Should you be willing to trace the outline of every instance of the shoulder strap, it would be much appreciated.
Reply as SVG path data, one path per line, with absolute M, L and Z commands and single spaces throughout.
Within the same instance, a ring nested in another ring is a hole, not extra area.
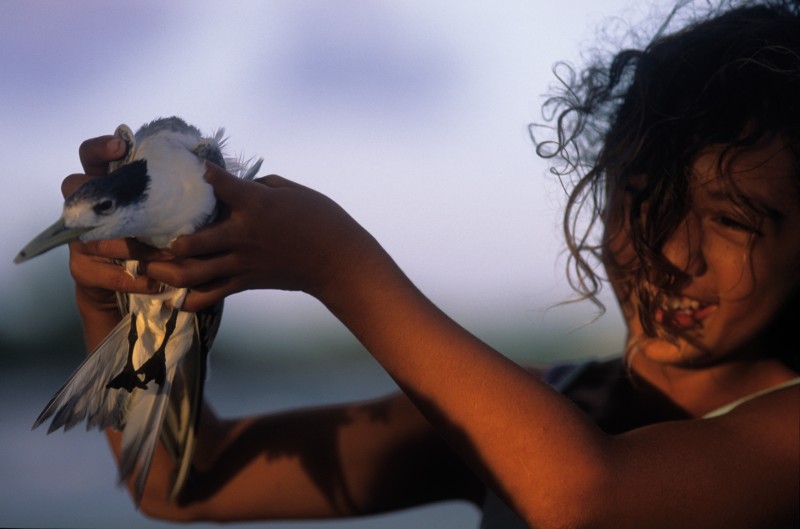
M 746 402 L 775 391 L 800 384 L 800 377 L 797 377 L 781 384 L 758 391 L 734 401 L 704 415 L 703 418 L 711 418 L 723 415 L 729 412 L 738 406 Z

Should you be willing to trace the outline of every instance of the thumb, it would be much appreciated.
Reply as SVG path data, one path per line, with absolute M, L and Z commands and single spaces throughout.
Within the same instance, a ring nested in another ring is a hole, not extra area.
M 79 146 L 79 156 L 86 175 L 97 176 L 108 174 L 108 165 L 110 161 L 117 160 L 124 156 L 127 148 L 126 144 L 121 138 L 111 135 L 107 135 L 86 140 Z
M 211 185 L 218 200 L 230 206 L 236 204 L 240 198 L 247 195 L 243 192 L 246 187 L 255 183 L 275 188 L 282 187 L 292 187 L 299 188 L 304 187 L 299 184 L 274 174 L 252 180 L 253 181 L 244 180 L 229 173 L 219 166 L 211 162 L 206 161 L 206 172 L 204 178 Z
M 213 163 L 206 161 L 206 172 L 204 176 L 206 182 L 211 185 L 218 200 L 228 205 L 234 204 L 242 195 L 242 185 L 247 182 L 229 173 L 219 166 Z
M 255 179 L 255 181 L 261 183 L 270 187 L 303 187 L 297 183 L 275 174 L 270 175 L 266 176 Z
M 61 188 L 62 194 L 64 198 L 68 197 L 84 183 L 92 178 L 92 177 L 82 174 L 73 174 L 66 177 L 62 182 Z

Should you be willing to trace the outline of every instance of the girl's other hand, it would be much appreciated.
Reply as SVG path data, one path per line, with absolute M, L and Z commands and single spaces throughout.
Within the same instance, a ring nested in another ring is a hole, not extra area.
M 337 276 L 352 270 L 350 266 L 368 248 L 379 248 L 376 242 L 337 204 L 320 193 L 275 175 L 251 181 L 242 180 L 209 163 L 205 179 L 213 186 L 217 198 L 226 206 L 222 218 L 190 235 L 179 237 L 168 250 L 177 258 L 172 261 L 151 262 L 146 264 L 146 275 L 170 285 L 192 289 L 184 305 L 185 310 L 195 311 L 211 305 L 231 294 L 250 289 L 266 288 L 305 291 L 317 297 L 323 297 L 325 288 Z

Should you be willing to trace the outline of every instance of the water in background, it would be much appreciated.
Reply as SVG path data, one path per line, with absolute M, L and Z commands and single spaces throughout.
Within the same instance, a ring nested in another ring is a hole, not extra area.
M 46 426 L 31 432 L 31 425 L 53 394 L 82 359 L 79 319 L 71 307 L 58 307 L 56 301 L 72 294 L 66 291 L 52 297 L 55 303 L 40 310 L 51 310 L 55 315 L 43 314 L 39 321 L 48 321 L 48 328 L 21 338 L 0 335 L 0 527 L 105 528 L 175 528 L 175 524 L 149 520 L 135 510 L 126 491 L 116 486 L 116 467 L 103 435 L 97 431 L 85 432 L 82 428 L 46 435 Z M 240 323 L 245 319 L 231 310 L 215 344 L 206 396 L 221 416 L 237 416 L 376 397 L 397 390 L 391 379 L 341 325 L 332 329 L 316 322 L 298 330 L 270 329 L 260 323 Z M 594 324 L 585 328 L 575 324 L 584 320 L 572 317 L 564 327 L 555 320 L 523 321 L 515 327 L 505 327 L 495 323 L 479 330 L 478 337 L 523 364 L 547 364 L 578 356 L 601 356 L 611 354 L 618 346 L 618 327 Z M 479 512 L 467 503 L 452 502 L 393 514 L 332 522 L 268 522 L 234 524 L 242 528 L 264 527 L 272 529 L 338 528 L 375 529 L 408 528 L 464 529 L 477 527 Z M 259 309 L 270 314 L 279 314 L 278 308 L 266 306 Z M 199 528 L 219 528 L 219 524 L 191 524 Z M 324 327 L 326 332 L 316 334 L 315 328 Z
M 59 388 L 69 374 L 69 369 L 17 368 L 0 372 L 0 477 L 0 527 L 104 528 L 108 529 L 139 528 L 175 528 L 176 524 L 150 520 L 135 511 L 126 491 L 116 486 L 116 468 L 103 435 L 97 431 L 85 432 L 80 426 L 67 433 L 59 432 L 46 436 L 46 426 L 31 432 L 31 425 L 54 391 Z M 300 369 L 246 369 L 229 366 L 215 367 L 206 388 L 209 398 L 221 415 L 229 416 L 371 397 L 393 391 L 393 383 L 374 362 L 367 358 L 330 365 L 307 365 Z M 468 504 L 456 502 L 386 515 L 330 522 L 284 522 L 236 523 L 237 528 L 303 529 L 308 528 L 435 528 L 440 529 L 477 527 L 478 511 Z M 219 528 L 217 524 L 191 524 L 199 528 Z

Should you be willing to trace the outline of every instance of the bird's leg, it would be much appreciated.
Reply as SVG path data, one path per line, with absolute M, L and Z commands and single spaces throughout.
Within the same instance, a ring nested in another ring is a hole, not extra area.
M 165 334 L 160 346 L 153 354 L 136 372 L 144 375 L 144 381 L 147 382 L 154 379 L 158 385 L 162 387 L 165 381 L 166 373 L 166 359 L 165 350 L 169 339 L 174 331 L 179 310 L 178 308 L 173 308 L 171 315 L 165 325 Z
M 105 387 L 116 389 L 124 388 L 130 393 L 136 388 L 147 389 L 147 384 L 141 380 L 133 366 L 133 357 L 135 344 L 138 339 L 138 335 L 136 325 L 136 314 L 131 311 L 131 323 L 128 338 L 129 348 L 126 363 L 121 372 L 114 377 Z

